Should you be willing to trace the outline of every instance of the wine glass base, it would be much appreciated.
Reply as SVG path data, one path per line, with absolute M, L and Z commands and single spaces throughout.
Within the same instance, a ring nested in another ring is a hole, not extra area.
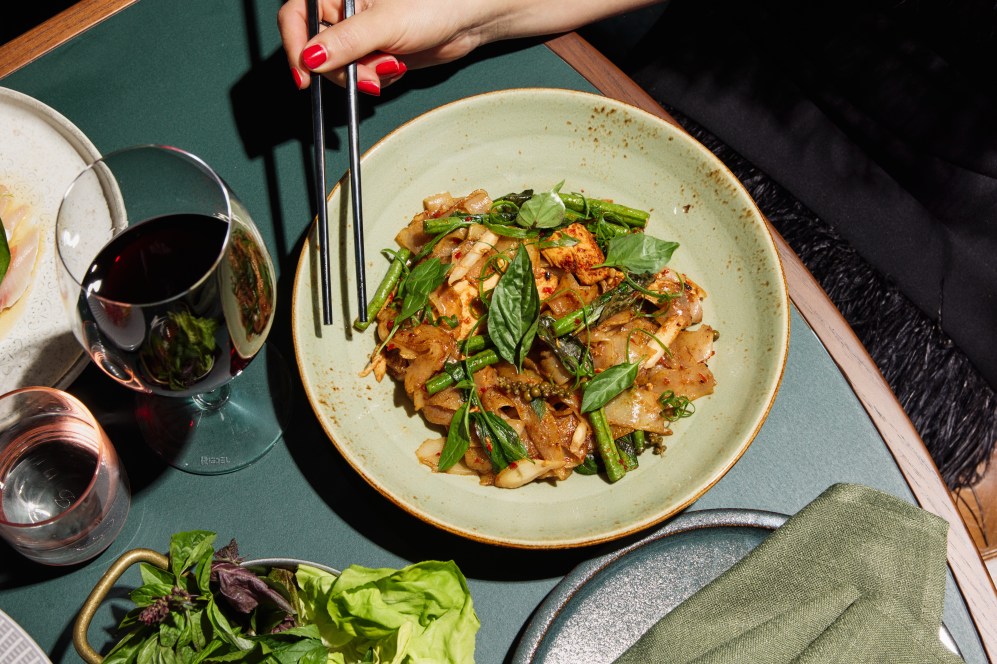
M 264 456 L 281 437 L 290 411 L 291 380 L 286 361 L 276 348 L 267 343 L 244 371 L 226 385 L 211 393 L 191 398 L 185 398 L 140 394 L 137 399 L 136 418 L 147 444 L 168 464 L 185 472 L 203 475 L 225 474 L 244 468 Z

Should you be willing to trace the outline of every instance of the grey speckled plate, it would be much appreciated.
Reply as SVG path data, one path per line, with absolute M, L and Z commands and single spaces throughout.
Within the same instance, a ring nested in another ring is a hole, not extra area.
M 655 533 L 631 546 L 579 565 L 558 584 L 536 611 L 521 639 L 512 660 L 513 664 L 598 664 L 612 662 L 654 624 L 695 592 L 719 576 L 758 545 L 788 518 L 784 515 L 770 512 L 732 509 L 689 511 L 677 517 Z M 955 653 L 959 651 L 944 625 L 939 633 L 944 644 Z

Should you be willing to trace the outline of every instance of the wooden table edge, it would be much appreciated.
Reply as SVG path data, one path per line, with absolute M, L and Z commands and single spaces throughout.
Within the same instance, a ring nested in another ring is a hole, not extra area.
M 0 79 L 32 62 L 93 26 L 115 14 L 138 0 L 80 0 L 80 1 L 26 33 L 0 46 Z
M 948 544 L 948 560 L 957 584 L 962 592 L 988 657 L 993 661 L 997 658 L 997 590 L 947 487 L 922 440 L 864 346 L 813 276 L 777 231 L 768 224 L 783 264 L 791 300 L 819 338 L 853 390 L 889 449 L 921 507 L 947 520 L 950 525 Z M 645 91 L 575 32 L 548 40 L 547 46 L 576 70 L 605 95 L 633 105 L 677 125 L 676 121 Z
M 792 301 L 822 342 L 851 386 L 893 455 L 919 504 L 924 508 L 946 519 L 950 525 L 948 548 L 949 563 L 979 634 L 984 648 L 991 661 L 997 659 L 997 590 L 947 488 L 941 478 L 922 440 L 864 347 L 815 279 L 777 231 L 769 226 L 782 260 Z M 0 79 L 33 61 L 138 0 L 82 0 L 71 7 L 25 34 L 0 47 Z M 674 119 L 645 91 L 576 33 L 569 33 L 549 40 L 546 45 L 605 95 L 635 106 L 677 125 Z

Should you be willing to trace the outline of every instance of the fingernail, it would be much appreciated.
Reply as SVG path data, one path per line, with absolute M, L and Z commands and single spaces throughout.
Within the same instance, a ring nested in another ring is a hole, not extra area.
M 402 66 L 400 62 L 396 60 L 387 60 L 389 61 L 384 61 L 376 65 L 375 70 L 379 76 L 393 76 L 398 74 Z
M 402 62 L 398 60 L 398 67 L 394 72 L 389 74 L 385 74 L 381 76 L 382 80 L 386 80 L 393 81 L 400 77 L 406 73 L 407 69 L 406 65 Z
M 300 90 L 302 87 L 302 77 L 300 73 L 296 67 L 291 67 L 291 71 L 294 81 L 296 88 Z
M 323 46 L 318 44 L 307 47 L 302 53 L 302 59 L 304 63 L 310 70 L 320 66 L 326 61 L 328 56 Z
M 367 80 L 361 80 L 357 82 L 357 89 L 367 94 L 374 96 L 380 96 L 381 87 L 376 82 Z

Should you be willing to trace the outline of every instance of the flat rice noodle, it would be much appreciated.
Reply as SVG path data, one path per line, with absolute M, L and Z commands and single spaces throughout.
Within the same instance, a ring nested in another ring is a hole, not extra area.
M 425 397 L 422 401 L 422 412 L 427 421 L 433 424 L 449 427 L 455 412 L 463 403 L 462 396 L 457 389 L 450 387 L 436 394 Z
M 413 255 L 418 254 L 426 244 L 428 244 L 435 236 L 425 233 L 423 229 L 423 223 L 428 215 L 421 213 L 414 217 L 410 223 L 396 235 L 395 239 L 398 244 L 412 252 Z
M 448 358 L 457 356 L 457 344 L 452 335 L 442 328 L 426 324 L 421 324 L 413 328 L 399 329 L 392 338 L 390 343 L 401 356 L 409 361 L 404 377 L 404 386 L 406 393 L 413 397 L 417 393 L 424 393 L 424 385 L 429 378 L 442 370 L 444 363 Z M 421 405 L 417 401 L 416 409 Z
M 712 343 L 713 331 L 709 326 L 703 326 L 696 330 L 681 332 L 671 347 L 672 355 L 664 358 L 652 368 L 639 373 L 633 389 L 628 390 L 606 404 L 607 419 L 610 425 L 624 429 L 636 429 L 663 434 L 669 423 L 661 417 L 661 406 L 657 399 L 662 393 L 670 391 L 693 400 L 713 393 L 716 381 L 705 360 L 713 355 Z
M 545 304 L 551 315 L 556 318 L 560 318 L 579 309 L 593 300 L 600 294 L 598 286 L 581 286 L 572 274 L 563 271 L 557 270 L 553 272 L 559 276 L 558 294 L 546 301 Z
M 607 421 L 615 429 L 633 430 L 637 429 L 653 433 L 664 434 L 668 424 L 661 416 L 661 406 L 657 400 L 661 392 L 651 389 L 637 388 L 626 391 L 609 402 L 605 407 Z
M 680 358 L 682 362 L 688 364 L 708 362 L 715 354 L 714 343 L 715 329 L 708 325 L 702 325 L 694 330 L 686 330 L 679 334 L 671 348 L 673 356 Z
M 554 384 L 563 386 L 573 382 L 575 378 L 564 367 L 562 363 L 552 351 L 548 349 L 542 349 L 539 354 L 539 368 L 542 375 L 550 382 Z
M 437 218 L 453 207 L 455 199 L 449 192 L 442 192 L 427 197 L 423 201 L 423 207 L 426 215 L 431 218 Z
M 652 319 L 641 317 L 634 319 L 628 310 L 614 316 L 591 331 L 588 336 L 593 362 L 596 370 L 605 369 L 625 361 L 631 362 L 650 355 L 653 351 L 652 345 L 656 347 L 657 343 L 646 334 L 636 330 L 643 330 L 651 334 L 655 334 L 656 326 Z M 582 332 L 580 335 L 584 342 L 586 333 Z M 626 355 L 629 346 L 629 357 Z
M 450 262 L 452 253 L 464 240 L 467 229 L 457 229 L 446 236 L 437 243 L 429 254 L 430 257 L 438 258 L 442 263 L 446 263 Z

